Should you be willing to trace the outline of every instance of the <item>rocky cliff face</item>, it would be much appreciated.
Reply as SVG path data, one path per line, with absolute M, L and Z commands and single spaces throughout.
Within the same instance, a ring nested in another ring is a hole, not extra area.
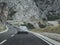
M 32 23 L 30 24 L 34 25 L 35 28 L 39 28 L 38 22 L 40 21 L 39 12 L 39 10 L 37 6 L 36 6 L 34 1 L 32 0 L 20 0 L 20 4 L 17 5 L 17 10 L 19 10 L 19 12 L 15 14 L 15 18 L 16 16 L 15 20 L 16 20 L 27 23 Z M 17 17 L 18 17 L 18 18 L 17 19 Z
M 1 0 L 0 2 L 4 1 L 8 3 L 9 8 L 12 7 L 14 7 L 12 9 L 18 12 L 13 16 L 13 19 L 19 21 L 33 24 L 36 28 L 40 28 L 39 27 L 38 23 L 40 22 L 41 24 L 45 24 L 41 22 L 43 22 L 43 20 L 46 21 L 48 19 L 50 19 L 54 17 L 58 18 L 60 18 L 60 0 Z M 55 19 L 56 18 L 54 18 L 54 19 Z
M 37 6 L 40 10 L 41 15 L 44 15 L 42 16 L 46 15 L 48 19 L 49 20 L 53 20 L 60 19 L 60 0 L 34 0 Z
M 1 0 L 0 2 L 6 2 L 8 5 L 10 9 L 12 7 L 11 11 L 12 10 L 14 10 L 18 12 L 14 15 L 13 16 L 13 20 L 15 20 L 27 23 L 32 23 L 30 24 L 34 25 L 35 28 L 40 28 L 38 22 L 39 24 L 39 22 L 43 24 L 42 18 L 46 18 L 46 16 L 45 15 L 41 15 L 40 10 L 36 5 L 35 1 L 33 0 Z
M 1 2 L 0 5 L 0 30 L 4 30 L 6 28 L 6 24 L 8 12 L 8 7 L 6 3 L 5 2 Z

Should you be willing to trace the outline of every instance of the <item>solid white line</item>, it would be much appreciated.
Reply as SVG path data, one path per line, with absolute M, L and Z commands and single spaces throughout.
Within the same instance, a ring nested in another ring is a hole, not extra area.
M 4 41 L 0 42 L 0 45 L 7 41 L 8 40 L 2 40 Z
M 0 34 L 8 31 L 8 27 L 6 25 L 6 29 L 4 31 L 0 32 Z
M 31 33 L 38 37 L 46 42 L 51 45 L 52 42 L 54 45 L 60 45 L 60 42 L 58 42 L 54 40 L 47 37 L 35 32 L 29 31 Z M 50 42 L 51 42 L 51 43 L 50 44 Z

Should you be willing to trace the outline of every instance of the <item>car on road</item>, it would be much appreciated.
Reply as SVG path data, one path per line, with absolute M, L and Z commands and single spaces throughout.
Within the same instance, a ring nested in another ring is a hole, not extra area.
M 17 33 L 19 34 L 24 33 L 22 34 L 27 34 L 28 32 L 28 28 L 25 26 L 21 26 L 17 28 L 19 28 L 19 29 Z

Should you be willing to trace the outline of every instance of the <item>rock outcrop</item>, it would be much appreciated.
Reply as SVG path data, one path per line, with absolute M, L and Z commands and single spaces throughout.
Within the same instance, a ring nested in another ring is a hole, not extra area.
M 60 19 L 60 0 L 34 0 L 36 4 L 40 11 L 41 15 L 44 15 L 42 16 L 46 15 L 48 20 L 53 20 Z
M 14 10 L 18 12 L 16 14 L 12 16 L 13 18 L 13 20 L 15 20 L 27 23 L 32 23 L 30 24 L 34 25 L 34 27 L 38 29 L 39 28 L 40 28 L 38 23 L 42 24 L 40 25 L 45 25 L 45 23 L 47 19 L 46 15 L 45 14 L 45 10 L 44 12 L 42 11 L 41 11 L 40 6 L 41 6 L 41 9 L 43 7 L 47 7 L 43 5 L 40 5 L 37 6 L 37 3 L 40 3 L 41 0 L 38 2 L 37 0 L 35 3 L 35 0 L 1 0 L 0 2 L 2 2 L 2 1 L 7 3 L 9 7 L 10 9 L 11 7 L 11 11 Z M 44 20 L 44 21 L 43 22 L 43 20 Z
M 0 2 L 0 29 L 4 28 L 5 30 L 7 18 L 8 12 L 8 8 L 7 3 L 3 2 Z

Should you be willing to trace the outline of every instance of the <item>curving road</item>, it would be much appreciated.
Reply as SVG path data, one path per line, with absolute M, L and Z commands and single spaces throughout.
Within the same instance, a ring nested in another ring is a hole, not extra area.
M 27 34 L 22 34 L 24 33 L 19 34 L 15 33 L 18 32 L 15 30 L 20 30 L 18 28 L 11 26 L 13 25 L 7 24 L 9 28 L 9 31 L 3 34 L 0 34 L 0 42 L 3 42 L 1 41 L 6 40 L 4 43 L 0 44 L 1 45 L 50 45 L 48 44 L 41 39 L 32 34 L 28 32 Z

